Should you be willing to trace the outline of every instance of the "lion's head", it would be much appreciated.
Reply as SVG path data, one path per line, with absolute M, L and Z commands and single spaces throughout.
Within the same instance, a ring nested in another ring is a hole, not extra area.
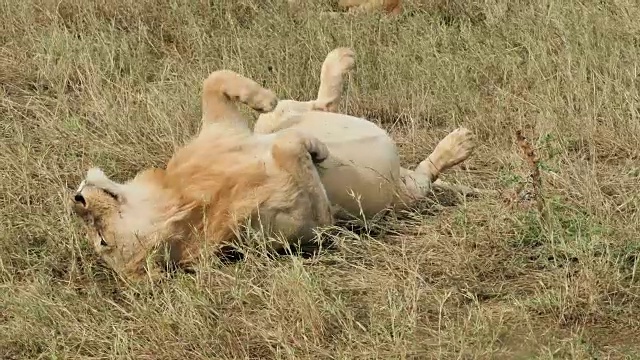
M 138 275 L 143 272 L 142 266 L 149 249 L 157 245 L 165 239 L 167 221 L 165 209 L 166 202 L 159 187 L 148 181 L 148 177 L 143 179 L 137 178 L 127 184 L 120 184 L 111 180 L 99 169 L 93 168 L 88 171 L 86 176 L 72 197 L 71 206 L 72 211 L 83 220 L 87 238 L 94 249 L 115 271 L 129 275 Z

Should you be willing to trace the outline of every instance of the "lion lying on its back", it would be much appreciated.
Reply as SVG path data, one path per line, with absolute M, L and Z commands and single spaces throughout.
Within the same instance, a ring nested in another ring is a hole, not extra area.
M 123 185 L 109 179 L 97 168 L 89 170 L 73 199 L 72 208 L 84 221 L 94 249 L 120 274 L 131 277 L 158 273 L 158 265 L 146 268 L 147 258 L 157 248 L 164 249 L 169 262 L 181 266 L 190 266 L 208 244 L 215 248 L 239 237 L 244 224 L 262 230 L 270 238 L 278 237 L 290 242 L 312 240 L 316 228 L 333 224 L 333 216 L 342 214 L 371 216 L 387 208 L 402 208 L 427 195 L 432 186 L 437 186 L 440 173 L 466 159 L 474 149 L 471 133 L 465 129 L 457 129 L 444 138 L 429 157 L 412 170 L 401 168 L 395 144 L 385 131 L 367 120 L 333 112 L 341 95 L 342 77 L 353 65 L 353 53 L 350 49 L 340 48 L 329 53 L 323 65 L 318 99 L 306 102 L 287 100 L 278 101 L 272 92 L 233 72 L 224 70 L 214 72 L 204 81 L 202 99 L 202 129 L 194 139 L 174 154 L 165 169 L 146 169 Z M 236 99 L 261 112 L 253 133 L 235 105 Z M 160 265 L 164 254 L 158 254 L 150 264 Z M 274 239 L 272 248 L 284 246 Z

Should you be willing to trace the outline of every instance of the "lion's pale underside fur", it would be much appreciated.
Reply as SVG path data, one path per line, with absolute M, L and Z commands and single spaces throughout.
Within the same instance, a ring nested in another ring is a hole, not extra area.
M 380 127 L 368 120 L 335 112 L 342 95 L 342 89 L 345 75 L 355 65 L 355 54 L 350 48 L 336 48 L 328 54 L 322 66 L 320 78 L 320 86 L 316 100 L 307 101 L 281 100 L 273 111 L 261 114 L 254 127 L 254 132 L 264 134 L 276 133 L 288 129 L 295 129 L 314 136 L 329 147 L 329 155 L 322 165 L 321 178 L 331 203 L 351 215 L 362 215 L 370 217 L 390 206 L 397 209 L 409 206 L 416 200 L 425 197 L 434 186 L 465 193 L 475 193 L 475 189 L 441 182 L 438 178 L 441 173 L 467 159 L 472 153 L 475 147 L 473 135 L 467 128 L 460 128 L 453 131 L 440 141 L 432 153 L 413 170 L 402 168 L 394 140 Z

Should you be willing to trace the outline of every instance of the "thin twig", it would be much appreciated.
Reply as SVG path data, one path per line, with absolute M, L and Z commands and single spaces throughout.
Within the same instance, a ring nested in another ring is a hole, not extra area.
M 516 140 L 519 146 L 522 151 L 531 171 L 531 177 L 533 184 L 533 195 L 535 199 L 538 212 L 543 223 L 547 224 L 547 217 L 546 215 L 544 198 L 542 192 L 542 181 L 539 166 L 539 159 L 536 155 L 534 149 L 523 134 L 521 130 L 516 130 Z

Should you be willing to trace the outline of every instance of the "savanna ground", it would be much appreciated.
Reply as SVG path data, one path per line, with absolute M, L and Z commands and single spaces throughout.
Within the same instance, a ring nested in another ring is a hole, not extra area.
M 374 15 L 333 19 L 287 14 L 284 0 L 196 1 L 5 1 L 0 2 L 0 201 L 0 357 L 4 359 L 49 358 L 222 359 L 245 358 L 633 358 L 640 355 L 640 196 L 640 107 L 638 75 L 640 55 L 640 6 L 632 0 L 608 1 L 408 1 L 403 15 L 392 20 Z M 315 95 L 321 63 L 329 50 L 348 45 L 357 52 L 357 68 L 349 80 L 341 111 L 365 116 L 385 127 L 397 139 L 404 164 L 416 165 L 447 132 L 463 124 L 477 133 L 479 148 L 466 167 L 447 172 L 445 180 L 496 190 L 499 194 L 442 203 L 423 203 L 414 212 L 366 224 L 368 228 L 337 233 L 337 246 L 314 257 L 287 256 L 272 259 L 254 250 L 244 261 L 222 265 L 217 258 L 195 274 L 179 274 L 162 284 L 128 287 L 98 261 L 80 233 L 80 224 L 66 209 L 66 198 L 90 165 L 100 166 L 112 177 L 123 181 L 145 166 L 163 166 L 175 149 L 199 129 L 201 81 L 214 69 L 233 69 L 273 89 L 281 98 L 311 99 Z M 530 169 L 514 137 L 522 129 L 540 157 L 542 189 L 533 191 Z M 544 202 L 543 214 L 537 211 L 536 200 Z

